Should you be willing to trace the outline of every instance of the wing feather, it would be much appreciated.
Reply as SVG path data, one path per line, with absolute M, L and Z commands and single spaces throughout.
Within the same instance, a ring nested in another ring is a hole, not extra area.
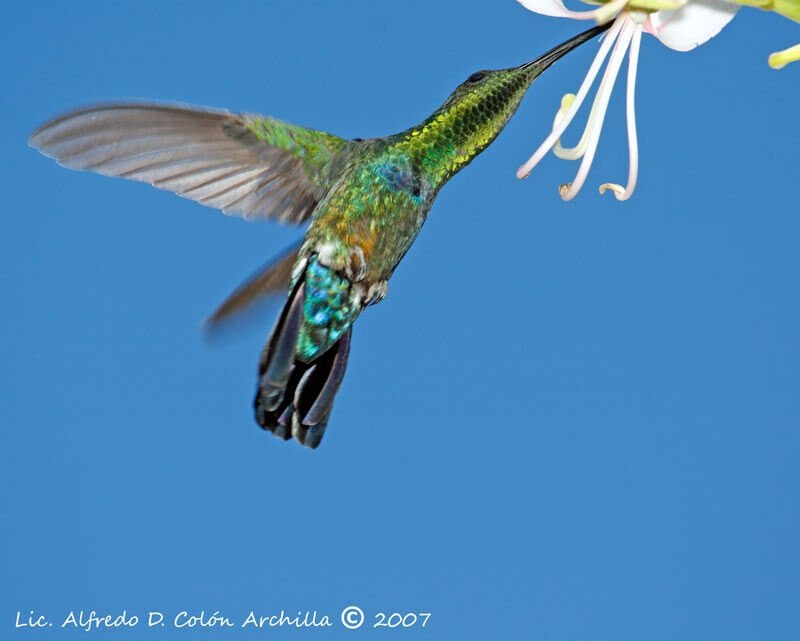
M 268 117 L 177 105 L 128 103 L 96 106 L 66 114 L 44 125 L 31 136 L 29 144 L 66 167 L 144 182 L 212 207 L 248 218 L 272 218 L 296 225 L 306 220 L 330 187 L 336 164 L 342 162 L 356 143 L 319 131 L 293 125 Z
M 224 322 L 240 314 L 244 310 L 249 308 L 259 301 L 274 295 L 284 296 L 290 285 L 292 270 L 301 245 L 301 240 L 290 247 L 260 269 L 230 295 L 214 312 L 204 323 L 209 330 L 217 331 L 222 326 Z

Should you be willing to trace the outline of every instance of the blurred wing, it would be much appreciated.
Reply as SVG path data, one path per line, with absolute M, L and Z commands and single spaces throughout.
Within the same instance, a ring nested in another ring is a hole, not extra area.
M 261 268 L 229 296 L 204 322 L 207 328 L 212 331 L 218 329 L 221 323 L 227 320 L 264 297 L 275 295 L 286 295 L 290 286 L 292 270 L 302 243 L 300 240 Z
M 306 221 L 331 185 L 332 165 L 356 144 L 327 133 L 296 126 L 268 117 L 181 106 L 130 103 L 92 107 L 67 114 L 46 124 L 32 134 L 29 144 L 65 167 L 144 182 L 212 207 L 248 218 L 268 218 L 296 224 Z

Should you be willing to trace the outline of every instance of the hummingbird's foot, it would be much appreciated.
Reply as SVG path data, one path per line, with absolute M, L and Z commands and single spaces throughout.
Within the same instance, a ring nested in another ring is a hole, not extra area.
M 374 305 L 382 301 L 388 293 L 388 281 L 384 280 L 372 284 L 369 288 L 366 296 L 364 306 L 369 306 Z

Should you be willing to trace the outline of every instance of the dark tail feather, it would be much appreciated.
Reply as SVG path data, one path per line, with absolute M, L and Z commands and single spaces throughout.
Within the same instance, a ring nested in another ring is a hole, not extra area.
M 303 318 L 304 284 L 299 285 L 288 300 L 264 349 L 259 368 L 259 386 L 256 407 L 258 423 L 265 427 L 269 427 L 261 419 L 261 412 L 276 412 L 283 405 L 286 389 L 294 369 L 294 361 L 297 339 Z
M 314 362 L 303 375 L 294 393 L 292 420 L 292 435 L 301 443 L 311 448 L 316 448 L 321 441 L 333 406 L 335 396 L 342 382 L 347 364 L 349 354 L 352 328 L 348 328 L 339 341 Z
M 303 317 L 304 284 L 299 284 L 287 302 L 265 347 L 260 364 L 258 390 L 254 404 L 257 423 L 286 441 L 293 436 L 301 443 L 315 449 L 321 441 L 331 412 L 335 396 L 342 382 L 350 348 L 351 327 L 344 333 L 337 343 L 311 363 L 305 363 L 295 359 L 296 344 Z

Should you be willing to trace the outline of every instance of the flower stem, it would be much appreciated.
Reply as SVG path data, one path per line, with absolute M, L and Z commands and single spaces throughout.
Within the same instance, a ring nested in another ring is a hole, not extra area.
M 800 2 L 797 0 L 731 0 L 742 5 L 756 7 L 768 11 L 773 11 L 788 18 L 800 23 Z

